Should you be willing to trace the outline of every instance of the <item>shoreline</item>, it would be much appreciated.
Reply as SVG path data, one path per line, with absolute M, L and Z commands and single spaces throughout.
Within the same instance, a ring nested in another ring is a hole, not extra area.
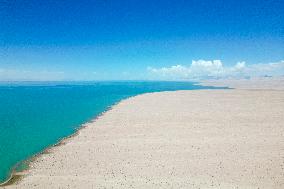
M 89 126 L 89 127 L 95 122 L 102 117 L 107 113 L 112 110 L 117 106 L 122 103 L 132 98 L 137 98 L 138 96 L 142 96 L 151 94 L 156 93 L 168 93 L 169 91 L 165 91 L 167 92 L 157 92 L 140 94 L 133 96 L 128 97 L 119 101 L 111 106 L 106 110 L 94 118 L 78 127 L 73 134 L 67 136 L 61 139 L 56 143 L 48 147 L 42 151 L 37 154 L 34 155 L 30 158 L 28 158 L 27 163 L 28 163 L 27 170 L 31 170 L 31 164 L 36 162 L 36 160 L 40 158 L 47 153 L 54 153 L 57 147 L 60 147 L 65 145 L 81 133 L 79 132 L 82 131 Z M 13 174 L 11 174 L 11 178 L 4 183 L 5 184 L 0 184 L 0 187 L 11 186 L 15 186 L 16 183 L 23 181 L 21 180 L 30 174 L 16 174 L 19 172 L 13 172 Z M 170 91 L 171 94 L 172 93 L 188 91 L 186 90 L 180 90 L 178 91 Z M 239 90 L 243 91 L 250 90 L 250 89 L 232 89 L 235 91 L 235 90 L 239 91 Z M 261 90 L 268 91 L 272 89 L 270 89 L 259 89 Z M 194 91 L 204 91 L 202 90 L 191 90 Z M 201 86 L 204 83 L 200 82 Z M 222 92 L 222 89 L 219 89 L 216 91 L 221 90 Z M 251 89 L 252 90 L 254 91 L 256 89 Z M 15 180 L 13 182 L 13 179 L 17 179 Z M 206 90 L 209 91 L 213 91 L 211 90 Z M 54 151 L 50 152 L 50 150 Z
M 237 89 L 242 90 L 240 89 L 247 90 L 271 90 L 280 91 L 284 90 L 284 75 L 283 77 L 269 78 L 261 78 L 241 79 L 216 79 L 206 80 L 202 80 L 197 84 L 204 86 L 212 86 L 217 87 L 226 86 L 230 88 Z
M 84 129 L 87 125 L 87 124 L 95 122 L 99 117 L 104 115 L 107 111 L 111 110 L 113 107 L 114 106 L 120 102 L 127 99 L 132 97 L 129 97 L 125 99 L 123 99 L 107 108 L 107 109 L 98 115 L 94 118 L 93 118 L 89 121 L 85 122 L 76 128 L 75 128 L 73 133 L 58 140 L 59 141 L 55 143 L 48 146 L 39 152 L 29 157 L 28 158 L 17 163 L 12 167 L 10 173 L 10 177 L 3 182 L 0 182 L 0 187 L 3 187 L 11 185 L 21 180 L 24 176 L 23 174 L 17 174 L 28 170 L 33 162 L 42 155 L 50 153 L 49 150 L 50 150 L 56 147 L 59 147 L 66 144 L 66 142 L 79 134 L 80 130 Z M 15 170 L 21 165 L 22 165 L 24 164 L 28 167 L 24 169 L 20 171 Z
M 36 159 L 41 157 L 42 155 L 50 153 L 49 151 L 57 147 L 59 147 L 66 144 L 67 141 L 78 135 L 80 131 L 87 127 L 87 125 L 93 123 L 107 112 L 111 110 L 118 104 L 124 101 L 141 95 L 155 93 L 161 93 L 159 92 L 149 92 L 145 93 L 139 94 L 132 96 L 130 96 L 120 100 L 107 108 L 107 109 L 99 114 L 95 117 L 75 128 L 73 133 L 60 139 L 55 143 L 48 146 L 39 152 L 27 158 L 16 163 L 11 169 L 9 178 L 4 181 L 5 182 L 0 182 L 0 187 L 3 187 L 15 184 L 25 177 L 25 174 L 21 174 L 23 173 L 28 170 L 29 170 L 31 165 Z M 18 171 L 17 172 L 17 168 L 22 165 L 24 165 L 27 167 L 22 170 Z M 163 92 L 172 92 L 170 91 L 160 91 Z M 205 89 L 198 89 L 201 90 L 207 90 Z M 220 90 L 218 89 L 212 89 L 215 90 Z M 176 90 L 179 91 L 184 91 L 182 90 Z
M 42 155 L 50 153 L 49 150 L 50 150 L 56 147 L 59 147 L 66 144 L 66 142 L 79 134 L 80 130 L 84 129 L 87 125 L 87 124 L 95 122 L 99 117 L 104 115 L 105 113 L 106 112 L 110 110 L 117 104 L 122 101 L 122 100 L 109 107 L 104 111 L 94 118 L 93 118 L 89 121 L 85 122 L 79 126 L 80 127 L 75 128 L 73 133 L 58 140 L 59 141 L 55 143 L 48 146 L 39 152 L 31 156 L 26 159 L 19 162 L 13 166 L 10 172 L 10 177 L 6 180 L 4 182 L 0 182 L 0 187 L 3 187 L 11 185 L 21 180 L 24 176 L 24 174 L 17 174 L 28 170 L 33 162 Z M 24 164 L 28 167 L 24 169 L 20 171 L 15 170 L 21 165 L 22 165 Z M 124 100 L 128 99 L 126 98 L 127 99 L 122 99 Z
M 26 159 L 19 162 L 15 165 L 12 168 L 10 172 L 11 173 L 9 178 L 3 182 L 0 183 L 0 187 L 2 187 L 10 185 L 16 182 L 21 180 L 22 177 L 24 177 L 23 174 L 18 174 L 27 171 L 29 168 L 30 170 L 30 164 L 37 158 L 45 154 L 51 153 L 48 151 L 51 150 L 53 148 L 61 146 L 65 144 L 66 140 L 78 135 L 78 132 L 85 127 L 84 125 L 88 123 L 92 123 L 92 121 L 88 121 L 83 124 L 78 128 L 76 128 L 72 134 L 62 138 L 57 142 L 48 146 L 39 152 L 31 156 Z M 22 165 L 28 166 L 27 167 L 20 171 L 15 170 Z M 98 115 L 98 117 L 100 116 L 102 115 Z M 13 178 L 16 177 L 18 178 Z

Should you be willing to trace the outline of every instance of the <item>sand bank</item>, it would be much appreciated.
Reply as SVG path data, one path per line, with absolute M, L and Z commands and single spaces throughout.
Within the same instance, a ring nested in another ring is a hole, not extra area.
M 122 101 L 93 122 L 89 123 L 74 136 L 64 141 L 64 145 L 56 146 L 48 150 L 49 153 L 42 154 L 33 161 L 23 177 L 20 181 L 4 188 L 225 188 L 284 188 L 284 90 L 235 90 L 207 90 L 167 92 L 144 94 Z

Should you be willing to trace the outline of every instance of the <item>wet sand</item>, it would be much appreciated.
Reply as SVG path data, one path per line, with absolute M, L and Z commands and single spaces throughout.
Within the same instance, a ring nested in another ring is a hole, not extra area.
M 222 188 L 226 189 L 231 188 L 284 188 L 284 90 L 278 90 L 264 89 L 252 90 L 247 89 L 219 90 L 204 90 L 165 92 L 145 94 L 124 100 L 105 113 L 93 122 L 87 124 L 74 136 L 64 140 L 63 144 L 52 148 L 32 161 L 29 168 L 21 179 L 15 183 L 3 188 Z

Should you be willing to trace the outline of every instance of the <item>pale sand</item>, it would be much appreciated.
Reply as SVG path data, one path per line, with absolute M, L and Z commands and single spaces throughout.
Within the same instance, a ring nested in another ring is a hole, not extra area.
M 222 188 L 226 189 L 233 188 L 284 188 L 284 90 L 201 90 L 197 91 L 184 91 L 144 94 L 122 101 L 92 123 L 88 123 L 77 135 L 64 141 L 67 144 L 51 148 L 47 154 L 41 155 L 34 160 L 26 174 L 18 183 L 5 187 L 9 188 Z
M 209 86 L 219 86 L 217 87 L 223 86 L 227 86 L 232 88 L 243 89 L 254 89 L 258 90 L 259 89 L 264 90 L 262 89 L 271 90 L 284 90 L 284 75 L 283 77 L 269 78 L 261 78 L 241 79 L 230 79 L 210 80 L 206 80 L 201 82 L 201 84 Z

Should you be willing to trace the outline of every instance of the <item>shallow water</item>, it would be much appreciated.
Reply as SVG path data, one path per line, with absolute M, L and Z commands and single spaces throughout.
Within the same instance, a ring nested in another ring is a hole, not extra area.
M 5 180 L 9 175 L 12 168 L 16 163 L 26 159 L 39 152 L 48 146 L 57 142 L 62 138 L 71 134 L 82 124 L 94 118 L 114 104 L 121 100 L 134 95 L 150 92 L 180 90 L 211 89 L 215 87 L 207 87 L 195 85 L 189 82 L 80 82 L 68 82 L 17 82 L 15 83 L 1 83 L 0 88 L 0 182 Z

